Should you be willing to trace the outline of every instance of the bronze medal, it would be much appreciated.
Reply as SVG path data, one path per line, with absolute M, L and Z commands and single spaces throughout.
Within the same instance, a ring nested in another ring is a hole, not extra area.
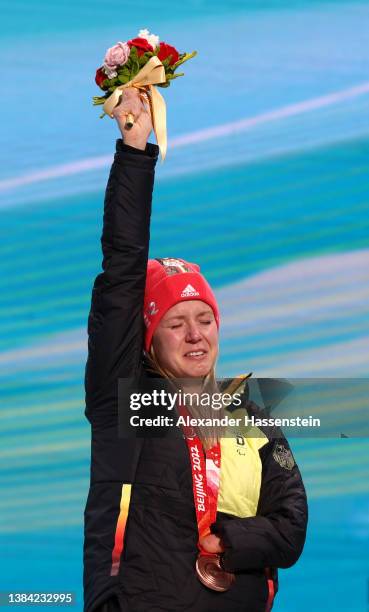
M 235 574 L 226 571 L 221 567 L 220 554 L 202 554 L 200 553 L 196 562 L 196 570 L 199 580 L 207 587 L 213 590 L 221 592 L 227 591 L 231 587 L 235 580 Z

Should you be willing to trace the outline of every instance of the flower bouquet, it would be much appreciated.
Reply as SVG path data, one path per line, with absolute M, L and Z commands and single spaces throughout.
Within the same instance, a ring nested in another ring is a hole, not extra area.
M 159 42 L 159 37 L 145 29 L 139 31 L 138 37 L 125 42 L 119 42 L 107 50 L 103 65 L 96 70 L 95 82 L 105 93 L 101 96 L 94 96 L 93 105 L 103 105 L 104 112 L 101 117 L 107 114 L 112 118 L 114 109 L 119 103 L 124 89 L 128 87 L 135 87 L 144 92 L 148 99 L 152 116 L 153 126 L 163 160 L 166 152 L 166 112 L 164 100 L 155 86 L 168 87 L 173 80 L 185 74 L 175 72 L 179 66 L 196 55 L 196 51 L 189 53 L 179 53 L 176 48 L 164 42 Z M 132 127 L 134 119 L 130 114 L 127 118 L 126 128 Z

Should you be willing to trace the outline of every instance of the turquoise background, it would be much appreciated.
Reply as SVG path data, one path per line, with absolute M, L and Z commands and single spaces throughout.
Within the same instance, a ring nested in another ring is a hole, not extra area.
M 17 2 L 1 2 L 2 116 L 0 139 L 0 276 L 1 484 L 0 507 L 2 545 L 0 591 L 75 591 L 81 611 L 83 512 L 88 489 L 90 431 L 84 416 L 83 374 L 86 355 L 86 324 L 93 280 L 100 270 L 100 239 L 104 188 L 118 132 L 114 122 L 100 116 L 90 99 L 98 93 L 93 77 L 107 47 L 130 38 L 145 26 L 182 51 L 197 49 L 199 56 L 185 66 L 185 77 L 163 92 L 167 101 L 169 145 L 167 160 L 156 169 L 151 256 L 177 256 L 198 262 L 216 290 L 222 313 L 221 376 L 253 370 L 255 376 L 367 377 L 369 357 L 369 184 L 368 180 L 369 122 L 369 5 L 363 2 L 317 1 L 215 2 L 196 0 L 184 3 L 127 1 Z M 359 439 L 298 439 L 290 440 L 308 492 L 310 513 L 308 537 L 303 555 L 293 568 L 280 572 L 280 590 L 273 610 L 284 612 L 320 610 L 363 612 L 368 609 L 369 547 L 369 440 Z

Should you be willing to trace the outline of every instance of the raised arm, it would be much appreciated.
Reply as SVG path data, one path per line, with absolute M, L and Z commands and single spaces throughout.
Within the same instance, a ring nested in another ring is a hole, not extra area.
M 85 373 L 86 415 L 91 422 L 101 423 L 109 416 L 117 414 L 118 378 L 136 376 L 140 367 L 143 342 L 143 322 L 142 313 L 149 244 L 151 207 L 154 178 L 154 170 L 158 154 L 158 146 L 146 142 L 152 128 L 149 112 L 135 89 L 125 91 L 124 101 L 117 107 L 115 116 L 123 138 L 116 141 L 116 151 L 105 194 L 103 228 L 101 241 L 103 254 L 102 271 L 95 279 L 88 322 L 88 356 Z M 124 128 L 127 112 L 134 114 L 135 124 L 129 131 Z

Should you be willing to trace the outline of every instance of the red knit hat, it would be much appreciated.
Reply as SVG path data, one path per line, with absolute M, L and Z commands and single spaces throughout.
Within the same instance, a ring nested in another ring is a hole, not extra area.
M 200 300 L 208 304 L 213 310 L 217 326 L 219 329 L 219 309 L 213 292 L 206 280 L 200 272 L 200 267 L 196 264 L 187 262 L 181 259 L 173 258 L 148 260 L 144 305 L 144 320 L 146 328 L 145 339 L 145 350 L 149 351 L 153 335 L 161 319 L 170 308 L 179 302 L 191 300 Z

